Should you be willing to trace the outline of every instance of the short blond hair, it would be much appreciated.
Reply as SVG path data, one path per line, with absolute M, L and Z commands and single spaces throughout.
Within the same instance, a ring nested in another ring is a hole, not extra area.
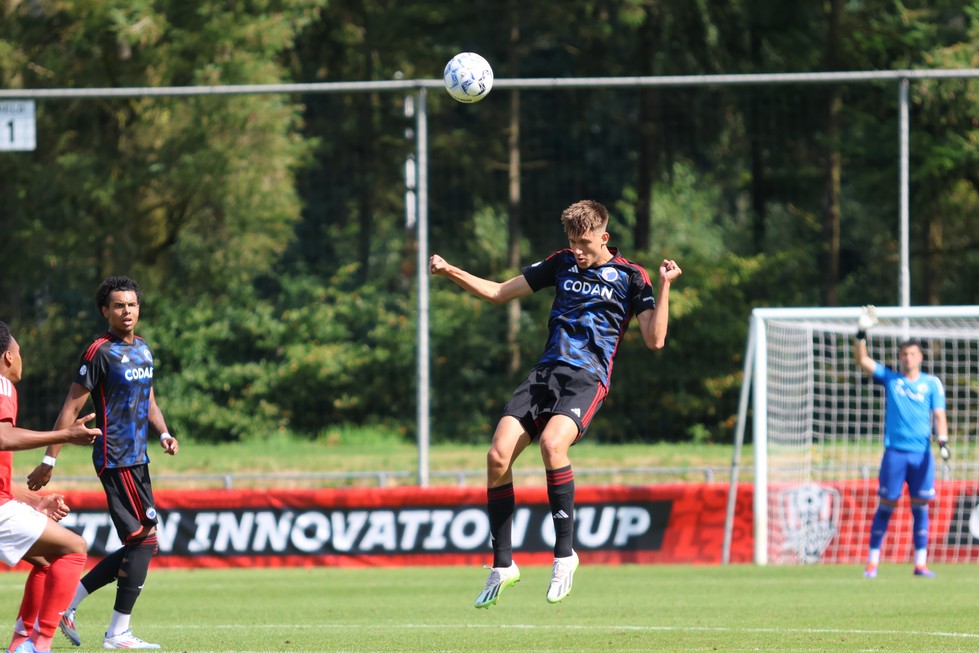
M 562 212 L 561 221 L 565 231 L 569 237 L 578 237 L 584 234 L 598 230 L 606 231 L 610 214 L 605 206 L 595 200 L 581 200 L 569 206 Z

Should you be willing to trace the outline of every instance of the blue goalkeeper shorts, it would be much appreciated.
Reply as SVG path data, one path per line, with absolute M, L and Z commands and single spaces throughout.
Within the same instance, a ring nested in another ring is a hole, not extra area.
M 918 452 L 911 452 L 888 448 L 884 452 L 879 473 L 879 483 L 878 494 L 881 498 L 896 502 L 901 496 L 905 482 L 908 486 L 910 495 L 913 500 L 932 500 L 935 496 L 935 469 L 934 462 L 930 449 Z

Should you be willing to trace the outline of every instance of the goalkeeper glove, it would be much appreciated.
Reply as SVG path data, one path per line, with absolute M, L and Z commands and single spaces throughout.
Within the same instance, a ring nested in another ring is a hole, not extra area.
M 944 461 L 948 461 L 951 457 L 951 453 L 948 446 L 948 442 L 947 438 L 938 438 L 939 449 L 939 453 L 941 457 Z
M 863 307 L 860 315 L 858 319 L 858 330 L 856 336 L 858 340 L 866 340 L 866 331 L 875 326 L 879 323 L 876 312 L 876 307 L 872 305 L 868 305 Z

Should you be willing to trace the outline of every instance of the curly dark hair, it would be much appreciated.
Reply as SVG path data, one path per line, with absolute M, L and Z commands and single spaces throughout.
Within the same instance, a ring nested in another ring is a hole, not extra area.
M 136 293 L 138 303 L 142 304 L 142 293 L 138 283 L 130 278 L 123 276 L 113 276 L 105 279 L 101 284 L 96 294 L 96 304 L 99 309 L 107 305 L 110 293 L 118 291 L 132 291 Z
M 10 330 L 7 324 L 0 320 L 0 354 L 5 353 L 9 348 L 12 337 Z

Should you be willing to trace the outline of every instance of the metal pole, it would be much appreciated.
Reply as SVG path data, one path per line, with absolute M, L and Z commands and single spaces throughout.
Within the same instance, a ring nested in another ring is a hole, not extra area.
M 901 307 L 910 307 L 910 275 L 909 252 L 909 80 L 905 78 L 900 80 L 899 87 L 899 133 L 900 155 L 900 249 L 899 294 Z
M 754 336 L 755 353 L 754 357 L 753 428 L 753 439 L 755 486 L 753 501 L 754 523 L 754 552 L 755 564 L 766 565 L 768 561 L 768 512 L 767 409 L 767 336 L 765 322 L 757 310 L 752 312 L 751 329 Z
M 743 369 L 743 380 L 739 403 L 735 442 L 731 466 L 731 473 L 722 548 L 722 564 L 727 565 L 730 561 L 734 519 L 736 514 L 736 508 L 740 467 L 748 409 L 748 400 L 751 389 L 756 345 L 755 341 L 756 323 L 752 320 L 749 327 L 748 341 Z
M 430 439 L 429 406 L 429 300 L 428 243 L 428 177 L 427 92 L 425 88 L 420 88 L 417 93 L 416 113 L 417 151 L 417 261 L 418 287 L 417 380 L 418 384 L 417 401 L 418 486 L 425 487 L 429 486 L 429 443 Z

